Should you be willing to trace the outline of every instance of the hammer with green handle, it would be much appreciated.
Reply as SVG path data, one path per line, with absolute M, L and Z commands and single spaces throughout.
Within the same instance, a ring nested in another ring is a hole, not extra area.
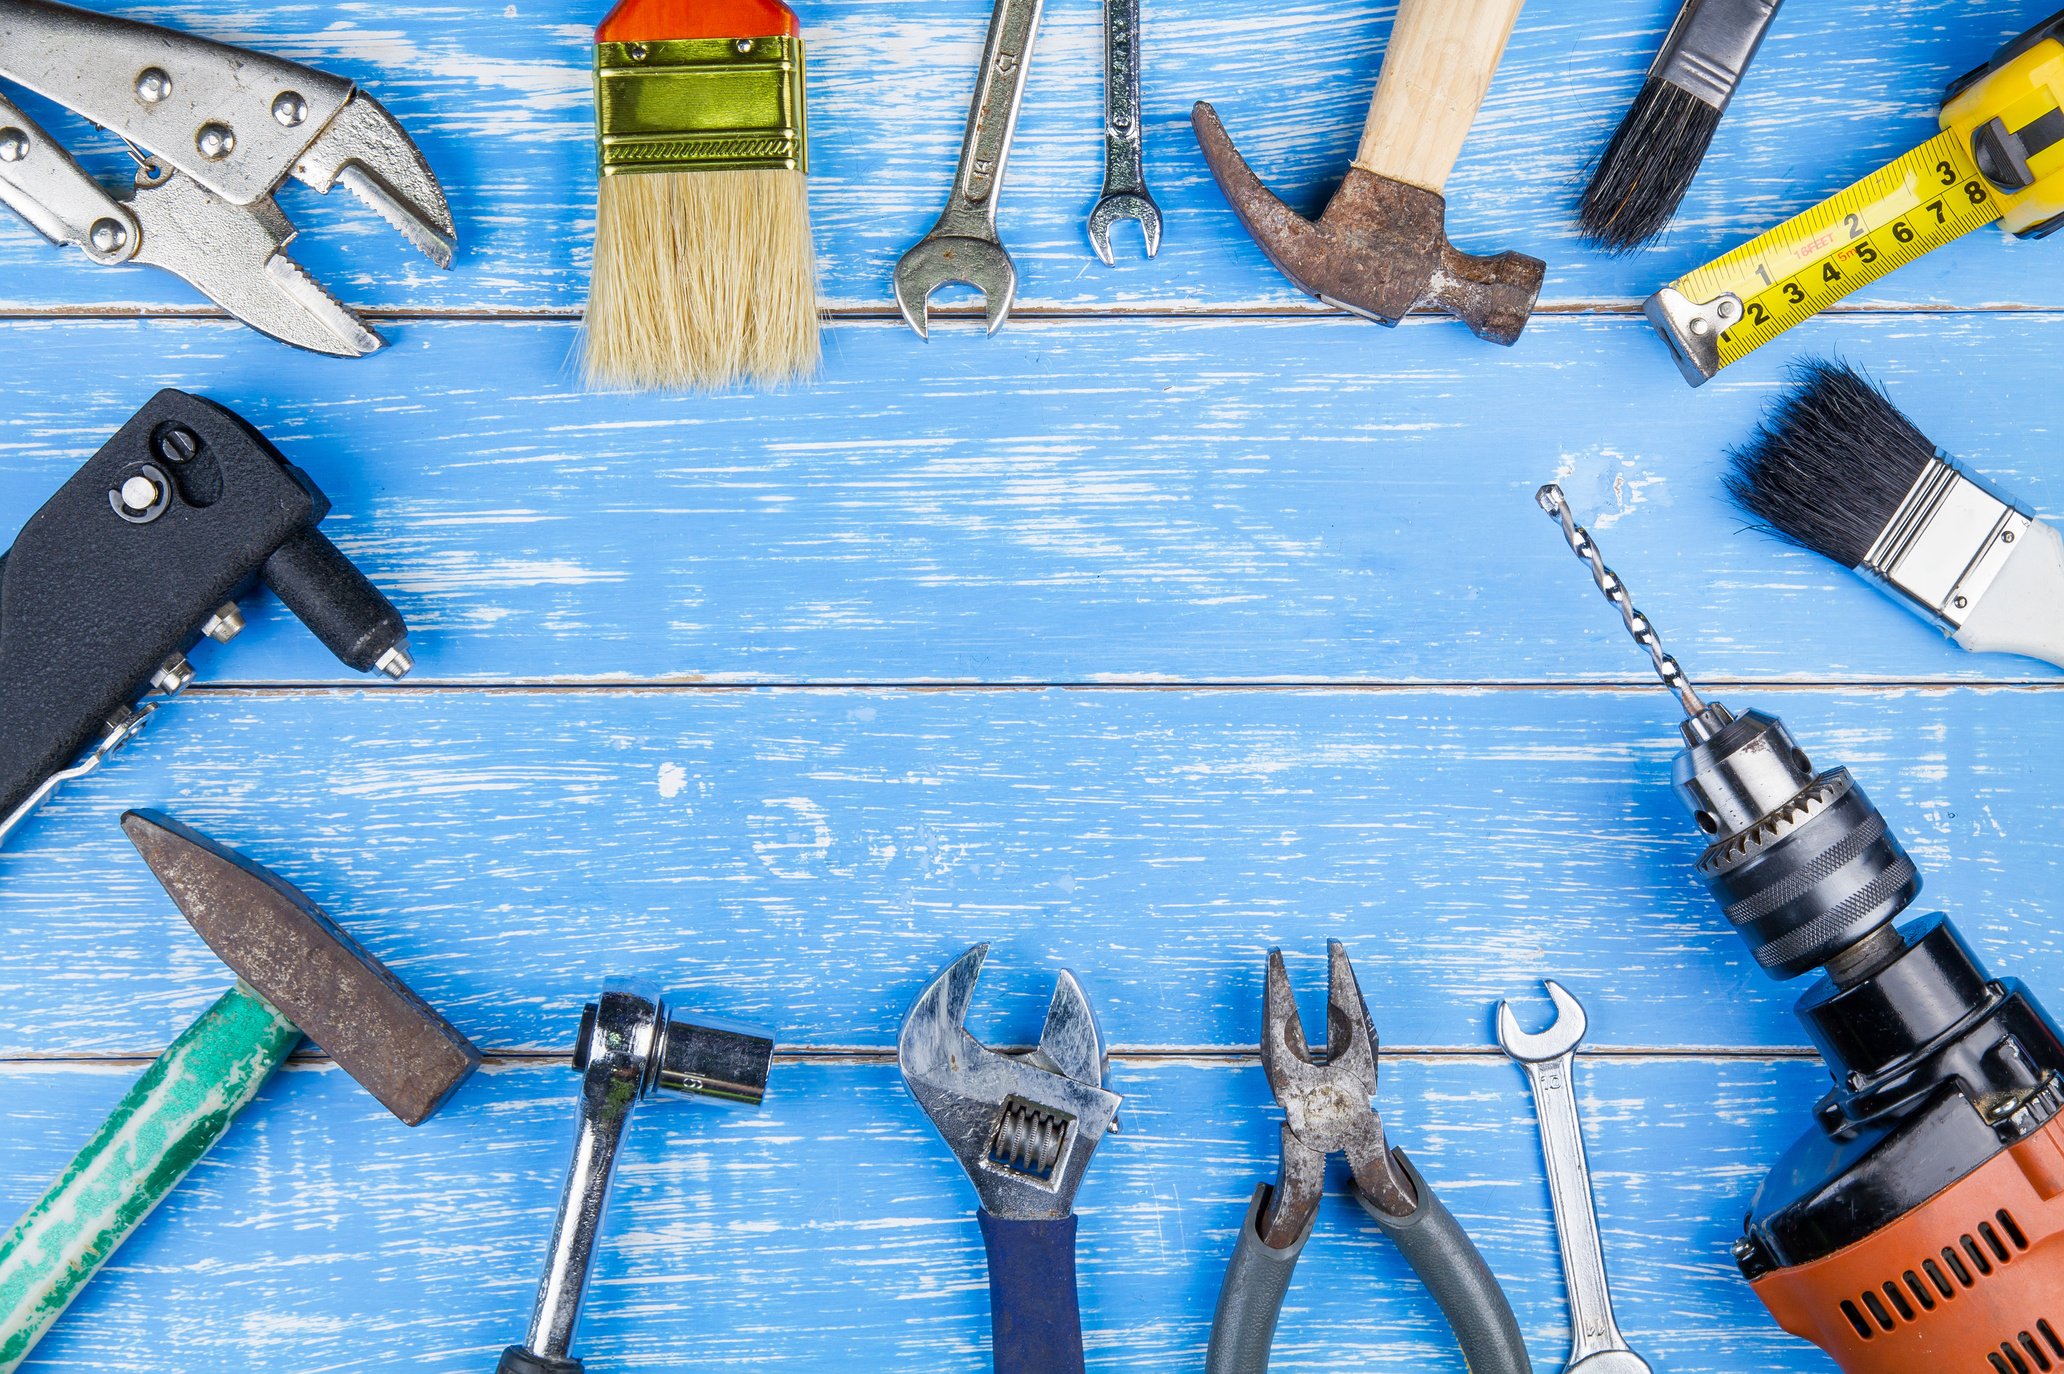
M 401 1120 L 412 1127 L 431 1115 L 480 1064 L 480 1052 L 293 886 L 241 855 L 160 814 L 131 811 L 122 820 L 124 831 L 193 927 L 238 976 L 238 982 L 170 1045 L 120 1103 L 44 1196 L 0 1241 L 0 1374 L 12 1372 L 103 1263 L 208 1150 L 305 1034 Z

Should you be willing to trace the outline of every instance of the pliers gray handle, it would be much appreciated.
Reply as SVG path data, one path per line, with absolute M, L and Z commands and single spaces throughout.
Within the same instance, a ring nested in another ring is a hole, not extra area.
M 1343 945 L 1329 941 L 1328 1051 L 1323 1065 L 1312 1059 L 1280 949 L 1270 951 L 1265 984 L 1261 1066 L 1284 1113 L 1279 1178 L 1257 1187 L 1219 1297 L 1206 1374 L 1262 1374 L 1266 1369 L 1280 1310 L 1296 1262 L 1317 1217 L 1329 1156 L 1342 1153 L 1351 1167 L 1354 1197 L 1399 1248 L 1438 1303 L 1456 1335 L 1472 1374 L 1532 1374 L 1529 1358 L 1510 1305 L 1478 1250 L 1402 1152 L 1390 1148 L 1372 1100 L 1377 1089 L 1378 1045 L 1373 1023 Z
M 1503 1290 L 1469 1237 L 1400 1150 L 1391 1156 L 1416 1192 L 1418 1206 L 1408 1217 L 1394 1218 L 1356 1193 L 1369 1217 L 1393 1240 L 1440 1307 L 1456 1337 L 1470 1374 L 1531 1374 L 1531 1364 L 1518 1324 Z M 1257 1185 L 1219 1295 L 1206 1365 L 1207 1374 L 1265 1374 L 1284 1298 L 1311 1227 L 1286 1247 L 1270 1247 L 1259 1229 L 1269 1199 L 1270 1184 Z

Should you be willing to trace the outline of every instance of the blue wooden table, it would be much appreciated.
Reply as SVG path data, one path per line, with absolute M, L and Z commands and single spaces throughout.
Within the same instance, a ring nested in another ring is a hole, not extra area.
M 2054 759 L 2064 737 L 2054 676 L 2025 662 L 1966 657 L 1838 570 L 1742 529 L 1716 478 L 1796 353 L 1835 352 L 1881 377 L 1927 432 L 2043 510 L 2064 506 L 2063 250 L 1986 231 L 1903 271 L 1692 394 L 1637 313 L 1648 291 L 1929 135 L 1939 88 L 2048 10 L 2048 0 L 1894 0 L 1787 8 L 1668 241 L 1617 262 L 1586 252 L 1570 231 L 1582 170 L 1630 99 L 1676 0 L 1533 0 L 1451 187 L 1450 230 L 1468 248 L 1529 250 L 1551 263 L 1542 313 L 1509 353 L 1436 319 L 1384 331 L 1315 306 L 1270 270 L 1211 186 L 1185 126 L 1191 100 L 1210 96 L 1264 176 L 1311 208 L 1351 155 L 1392 7 L 1362 0 L 1155 0 L 1145 16 L 1150 176 L 1170 219 L 1160 259 L 1096 265 L 1080 230 L 1098 183 L 1099 10 L 1052 0 L 1001 220 L 1023 275 L 1018 315 L 987 340 L 964 307 L 924 345 L 893 316 L 887 273 L 944 199 L 987 10 L 978 0 L 823 0 L 809 8 L 817 233 L 831 319 L 822 384 L 785 396 L 590 396 L 571 367 L 592 222 L 586 12 L 546 5 L 163 2 L 134 12 L 360 77 L 419 139 L 450 190 L 464 240 L 456 272 L 436 274 L 355 204 L 288 188 L 303 260 L 394 340 L 356 363 L 300 356 L 231 324 L 161 274 L 100 271 L 1 225 L 0 538 L 161 384 L 200 390 L 246 413 L 335 498 L 331 530 L 412 620 L 420 669 L 400 688 L 350 679 L 273 603 L 124 758 L 64 795 L 0 859 L 0 1211 L 25 1207 L 149 1058 L 228 981 L 117 833 L 122 808 L 159 805 L 300 883 L 488 1050 L 490 1066 L 432 1123 L 408 1132 L 318 1055 L 288 1069 L 31 1358 L 34 1371 L 483 1371 L 523 1328 L 572 1128 L 568 1053 L 582 1004 L 608 974 L 646 975 L 692 1008 L 776 1025 L 782 1047 L 764 1110 L 650 1109 L 632 1133 L 581 1346 L 596 1369 L 986 1370 L 987 1293 L 971 1192 L 899 1082 L 891 1046 L 908 999 L 967 943 L 995 941 L 976 1028 L 1001 1044 L 1031 1041 L 1056 968 L 1075 968 L 1101 1012 L 1126 1110 L 1080 1195 L 1084 1323 L 1097 1370 L 1197 1369 L 1225 1255 L 1277 1131 L 1255 1052 L 1265 949 L 1282 943 L 1316 1026 L 1327 937 L 1348 942 L 1386 1044 L 1379 1106 L 1505 1280 L 1541 1368 L 1560 1367 L 1569 1330 L 1529 1095 L 1492 1040 L 1493 1004 L 1561 978 L 1592 1012 L 1580 1086 L 1619 1316 L 1634 1345 L 1675 1374 L 1831 1367 L 1774 1328 L 1727 1258 L 1750 1193 L 1824 1085 L 1781 988 L 1760 977 L 1692 877 L 1697 842 L 1667 787 L 1674 710 L 1531 498 L 1558 477 L 1691 671 L 1728 701 L 1780 711 L 1814 752 L 1855 768 L 1981 954 L 2049 996 L 2064 983 Z M 1332 1196 L 1299 1273 L 1275 1352 L 1279 1371 L 1418 1370 L 1457 1365 L 1430 1300 L 1342 1194 Z

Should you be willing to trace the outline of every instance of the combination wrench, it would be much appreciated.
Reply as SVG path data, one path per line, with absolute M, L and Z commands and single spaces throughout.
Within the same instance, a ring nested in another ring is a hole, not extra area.
M 1156 255 L 1162 234 L 1162 213 L 1147 188 L 1144 173 L 1139 46 L 1140 0 L 1104 0 L 1105 50 L 1105 172 L 1102 192 L 1088 219 L 1088 234 L 1094 251 L 1105 265 L 1114 265 L 1110 228 L 1120 219 L 1131 218 L 1140 223 L 1147 257 Z
M 1499 1042 L 1505 1053 L 1524 1067 L 1532 1085 L 1571 1310 L 1574 1346 L 1564 1374 L 1651 1374 L 1650 1365 L 1627 1346 L 1614 1318 L 1572 1074 L 1574 1055 L 1589 1027 L 1579 1002 L 1557 982 L 1545 979 L 1545 986 L 1557 1010 L 1557 1020 L 1537 1035 L 1522 1032 L 1508 1002 L 1500 1004 L 1497 1021 Z
M 991 19 L 953 187 L 947 205 L 932 229 L 899 260 L 892 278 L 901 315 L 920 336 L 927 338 L 930 295 L 945 284 L 960 282 L 974 287 L 984 294 L 987 331 L 993 334 L 1009 315 L 1016 293 L 1015 265 L 997 235 L 996 206 L 1021 105 L 1032 49 L 1043 10 L 1043 0 L 997 0 Z

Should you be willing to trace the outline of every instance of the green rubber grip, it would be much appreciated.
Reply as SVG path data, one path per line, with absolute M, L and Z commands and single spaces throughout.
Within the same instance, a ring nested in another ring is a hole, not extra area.
M 211 1147 L 302 1038 L 299 1029 L 240 981 L 180 1035 L 130 1090 L 55 1183 L 0 1242 L 0 1374 L 13 1372 L 106 1260 Z

